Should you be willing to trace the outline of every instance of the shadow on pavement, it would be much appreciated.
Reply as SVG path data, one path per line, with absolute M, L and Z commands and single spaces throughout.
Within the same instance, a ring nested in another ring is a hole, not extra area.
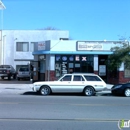
M 41 96 L 41 95 L 35 92 L 26 92 L 20 95 L 34 95 Z
M 49 95 L 46 96 L 74 96 L 85 97 L 83 94 L 77 93 L 53 93 Z M 113 97 L 125 97 L 121 95 L 113 95 L 110 93 L 106 93 L 104 94 L 97 94 L 94 96 L 85 96 L 88 97 L 95 97 L 100 96 Z M 42 95 L 36 92 L 28 91 L 29 92 L 25 92 L 20 95 L 29 95 L 42 96 Z M 44 97 L 44 96 L 43 95 L 43 97 Z

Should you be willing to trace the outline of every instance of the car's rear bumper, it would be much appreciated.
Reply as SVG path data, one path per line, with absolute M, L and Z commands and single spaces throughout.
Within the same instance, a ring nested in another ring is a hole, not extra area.
M 0 74 L 0 78 L 1 76 L 5 77 L 8 77 L 8 74 Z
M 23 75 L 25 76 L 21 75 L 17 75 L 17 78 L 30 78 L 30 75 Z

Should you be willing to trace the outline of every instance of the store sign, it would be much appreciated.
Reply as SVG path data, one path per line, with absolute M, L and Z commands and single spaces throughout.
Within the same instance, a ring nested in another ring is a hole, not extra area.
M 80 57 L 79 56 L 75 56 L 75 61 L 80 61 Z
M 45 50 L 46 49 L 46 45 L 45 42 L 39 42 L 38 45 L 38 50 Z
M 87 57 L 82 57 L 82 61 L 87 61 Z
M 82 56 L 76 55 L 75 57 L 75 61 L 87 61 L 87 57 L 86 56 Z
M 96 42 L 77 42 L 77 50 L 103 50 L 103 44 Z
M 39 60 L 45 60 L 45 55 L 40 55 L 39 58 Z

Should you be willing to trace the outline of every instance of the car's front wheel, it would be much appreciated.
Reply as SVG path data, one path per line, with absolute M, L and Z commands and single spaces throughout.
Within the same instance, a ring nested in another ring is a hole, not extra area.
M 124 94 L 126 97 L 130 97 L 130 88 L 126 88 L 124 92 Z
M 95 93 L 94 89 L 91 87 L 86 87 L 84 90 L 84 95 L 87 96 L 93 96 Z
M 49 86 L 42 86 L 40 90 L 40 94 L 44 96 L 49 95 L 51 91 Z

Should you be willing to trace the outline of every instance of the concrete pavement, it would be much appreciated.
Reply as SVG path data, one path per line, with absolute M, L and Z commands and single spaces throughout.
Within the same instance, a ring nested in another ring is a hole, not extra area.
M 7 93 L 7 94 L 9 93 L 12 94 L 10 93 L 14 94 L 12 93 L 21 94 L 27 92 L 32 92 L 31 86 L 33 85 L 31 84 L 0 84 L 0 93 Z

